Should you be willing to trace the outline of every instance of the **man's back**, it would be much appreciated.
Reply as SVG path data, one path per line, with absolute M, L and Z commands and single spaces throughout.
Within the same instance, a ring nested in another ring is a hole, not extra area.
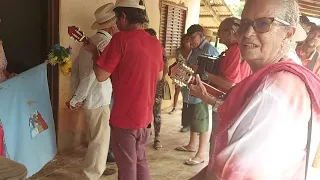
M 104 70 L 112 74 L 111 76 L 114 93 L 114 103 L 111 115 L 110 123 L 114 126 L 126 129 L 137 129 L 146 127 L 152 121 L 152 109 L 154 101 L 156 86 L 160 71 L 162 71 L 163 64 L 162 55 L 162 47 L 159 41 L 147 33 L 143 30 L 133 30 L 120 32 L 114 35 L 109 45 L 103 53 L 97 63 Z
M 104 105 L 110 104 L 112 89 L 112 85 L 110 79 L 100 83 L 98 83 L 92 67 L 93 67 L 92 55 L 89 53 L 82 47 L 79 52 L 78 56 L 75 60 L 72 69 L 72 86 L 74 93 L 74 98 L 72 98 L 71 103 L 75 105 L 76 103 L 81 102 L 85 100 L 84 109 L 92 109 L 100 107 Z M 90 38 L 94 44 L 98 47 L 99 51 L 103 51 L 111 40 L 112 36 L 103 30 L 99 30 L 97 33 Z

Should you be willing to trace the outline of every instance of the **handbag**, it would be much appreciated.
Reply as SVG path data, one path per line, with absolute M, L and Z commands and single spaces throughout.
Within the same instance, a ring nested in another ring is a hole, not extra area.
M 171 100 L 171 93 L 169 83 L 165 80 L 164 79 L 163 86 L 163 97 L 162 95 L 163 100 Z

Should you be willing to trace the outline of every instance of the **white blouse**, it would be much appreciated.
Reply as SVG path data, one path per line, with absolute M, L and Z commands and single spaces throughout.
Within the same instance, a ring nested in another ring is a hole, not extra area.
M 311 105 L 310 98 L 305 85 L 302 80 L 290 73 L 285 72 L 281 72 L 268 77 L 263 85 L 261 85 L 252 99 L 250 99 L 243 112 L 237 116 L 237 120 L 228 131 L 228 146 L 221 151 L 216 157 L 215 162 L 223 172 L 207 175 L 206 179 L 241 180 L 304 180 L 305 172 L 304 168 L 306 155 L 305 149 L 307 141 L 308 124 L 311 114 Z M 320 169 L 316 169 L 311 167 L 320 139 L 320 130 L 319 121 L 313 115 L 313 126 L 308 175 L 308 180 L 320 180 Z

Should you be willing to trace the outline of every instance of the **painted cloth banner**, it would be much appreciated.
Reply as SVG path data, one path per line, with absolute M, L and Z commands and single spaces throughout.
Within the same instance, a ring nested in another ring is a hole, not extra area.
M 0 83 L 0 123 L 2 123 L 4 137 L 3 135 L 4 144 L 1 145 L 10 159 L 25 165 L 28 170 L 28 177 L 29 177 L 36 173 L 57 154 L 56 140 L 55 127 L 53 119 L 52 109 L 50 99 L 47 78 L 47 63 L 44 63 L 20 74 L 20 75 L 6 81 Z

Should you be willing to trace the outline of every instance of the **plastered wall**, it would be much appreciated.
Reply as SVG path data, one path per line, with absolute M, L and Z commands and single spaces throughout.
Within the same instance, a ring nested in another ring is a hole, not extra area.
M 65 107 L 65 102 L 69 101 L 72 95 L 71 90 L 70 77 L 64 76 L 60 73 L 59 82 L 59 103 L 58 126 L 58 148 L 61 153 L 68 152 L 83 146 L 86 145 L 87 133 L 86 123 L 82 112 L 71 112 Z M 95 21 L 93 14 L 98 7 L 109 2 L 115 2 L 115 0 L 60 0 L 60 43 L 66 47 L 70 45 L 73 48 L 72 53 L 72 60 L 76 57 L 81 46 L 81 44 L 70 39 L 67 33 L 67 27 L 71 25 L 75 25 L 79 27 L 89 36 L 93 35 L 95 32 L 90 29 L 91 25 Z M 159 34 L 160 19 L 159 0 L 145 0 L 146 8 L 150 22 L 149 27 L 154 28 L 157 32 Z M 169 108 L 172 104 L 172 101 L 163 101 L 163 109 Z M 187 24 L 192 24 L 197 23 L 197 18 L 192 18 L 191 21 L 187 19 Z M 186 0 L 170 0 L 176 3 L 184 2 L 187 7 L 188 1 Z M 170 78 L 166 77 L 171 86 L 171 92 L 174 93 L 174 88 L 171 82 Z M 174 63 L 174 59 L 170 59 L 170 63 Z M 193 4 L 194 5 L 195 0 L 191 0 Z M 196 13 L 194 11 L 192 15 L 193 17 Z M 191 12 L 190 7 L 187 13 Z M 200 0 L 196 0 L 199 1 L 199 8 L 200 6 Z M 190 17 L 189 13 L 188 17 Z

